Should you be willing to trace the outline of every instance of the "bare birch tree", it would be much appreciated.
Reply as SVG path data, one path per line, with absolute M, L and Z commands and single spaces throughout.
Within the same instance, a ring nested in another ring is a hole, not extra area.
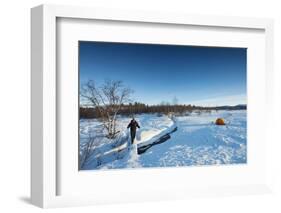
M 97 109 L 100 115 L 102 123 L 107 131 L 107 138 L 115 138 L 118 132 L 116 128 L 117 116 L 123 104 L 130 102 L 130 97 L 133 92 L 130 88 L 124 86 L 122 81 L 107 80 L 98 88 L 94 81 L 90 80 L 86 84 L 82 86 L 80 96 L 92 106 Z

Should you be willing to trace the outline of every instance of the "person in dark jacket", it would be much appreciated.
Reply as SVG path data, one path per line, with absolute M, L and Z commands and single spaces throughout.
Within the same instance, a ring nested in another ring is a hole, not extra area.
M 128 125 L 127 128 L 130 128 L 131 139 L 131 143 L 133 144 L 136 134 L 136 129 L 139 128 L 140 128 L 140 127 L 137 121 L 133 118 Z

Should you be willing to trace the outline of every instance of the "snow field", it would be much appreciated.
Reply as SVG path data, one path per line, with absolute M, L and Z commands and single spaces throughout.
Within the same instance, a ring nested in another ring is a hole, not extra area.
M 172 119 L 167 116 L 158 116 L 155 114 L 147 114 L 137 115 L 136 118 L 141 128 L 137 130 L 135 142 L 133 146 L 130 145 L 129 131 L 126 128 L 131 118 L 120 117 L 118 127 L 121 132 L 117 139 L 111 141 L 104 136 L 104 131 L 101 124 L 95 119 L 80 120 L 80 149 L 83 149 L 83 145 L 87 142 L 89 135 L 96 135 L 95 151 L 86 165 L 81 169 L 101 169 L 124 168 L 155 167 L 195 166 L 202 165 L 235 164 L 247 162 L 247 143 L 246 128 L 247 124 L 246 119 L 246 110 L 235 111 L 213 111 L 210 113 L 192 113 L 188 116 L 178 116 Z M 153 146 L 142 154 L 137 155 L 137 147 L 148 145 L 152 143 L 161 137 L 172 131 L 176 126 L 178 130 L 170 134 L 171 138 L 163 143 Z M 226 122 L 227 126 L 215 126 L 214 121 L 221 116 Z

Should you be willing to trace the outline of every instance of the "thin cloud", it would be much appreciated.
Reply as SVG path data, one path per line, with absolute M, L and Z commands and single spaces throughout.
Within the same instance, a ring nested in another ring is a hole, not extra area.
M 246 95 L 244 94 L 240 94 L 238 95 L 222 96 L 220 97 L 208 99 L 199 100 L 191 102 L 191 104 L 201 106 L 221 106 L 225 105 L 234 106 L 240 104 L 246 104 Z

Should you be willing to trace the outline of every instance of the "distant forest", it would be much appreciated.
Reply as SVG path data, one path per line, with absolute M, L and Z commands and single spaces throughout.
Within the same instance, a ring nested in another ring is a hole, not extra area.
M 165 104 L 155 105 L 147 105 L 142 103 L 136 102 L 134 103 L 126 104 L 122 104 L 119 110 L 118 114 L 120 115 L 131 116 L 137 114 L 146 113 L 150 113 L 169 114 L 171 113 L 180 115 L 190 113 L 194 111 L 198 113 L 205 112 L 211 112 L 211 110 L 240 110 L 245 109 L 248 107 L 246 105 L 226 106 L 208 107 L 204 107 L 192 105 L 182 105 L 178 104 L 174 105 Z M 80 106 L 79 114 L 80 118 L 100 118 L 101 116 L 98 109 L 94 107 L 90 107 Z

